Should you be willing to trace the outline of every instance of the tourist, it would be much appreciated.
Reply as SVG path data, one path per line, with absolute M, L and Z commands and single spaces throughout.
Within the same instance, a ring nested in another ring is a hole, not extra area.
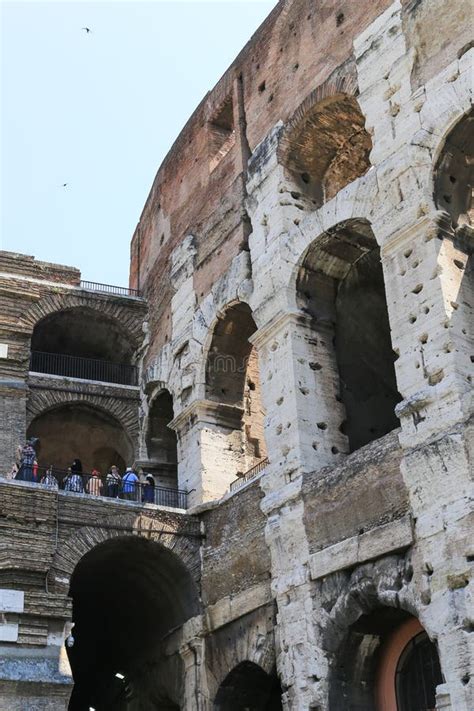
M 107 497 L 118 498 L 120 491 L 120 487 L 121 479 L 117 465 L 112 465 L 106 477 Z
M 97 469 L 93 469 L 90 477 L 87 483 L 86 489 L 88 494 L 95 496 L 100 496 L 103 484 L 100 477 L 100 473 Z
M 82 475 L 83 471 L 82 464 L 80 459 L 75 458 L 72 463 L 71 468 L 71 470 L 73 474 L 78 474 Z
M 139 480 L 137 474 L 133 471 L 132 467 L 127 467 L 126 472 L 122 479 L 122 489 L 125 499 L 130 500 L 136 500 L 137 496 L 137 488 Z
M 58 488 L 58 481 L 53 474 L 53 468 L 51 464 L 45 474 L 41 479 L 40 483 L 48 487 L 53 488 Z
M 144 503 L 155 503 L 155 482 L 154 477 L 149 473 L 146 477 L 145 482 L 143 488 L 143 496 L 142 498 Z
M 84 493 L 84 488 L 82 476 L 83 475 L 73 472 L 72 467 L 68 467 L 68 472 L 64 480 L 64 491 L 71 492 L 80 493 Z
M 33 463 L 33 481 L 37 482 L 38 480 L 38 462 L 36 458 L 35 459 Z
M 33 481 L 33 469 L 36 457 L 35 447 L 39 441 L 37 438 L 30 438 L 21 449 L 20 454 L 20 466 L 19 471 L 16 477 L 17 480 L 26 481 Z

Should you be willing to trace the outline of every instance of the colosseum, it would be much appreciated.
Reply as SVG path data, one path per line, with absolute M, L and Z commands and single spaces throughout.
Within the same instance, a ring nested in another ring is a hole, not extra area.
M 159 168 L 131 241 L 130 283 L 126 289 L 83 281 L 80 271 L 12 252 L 0 251 L 0 710 L 10 711 L 474 711 L 473 340 L 473 80 L 472 3 L 451 0 L 281 0 L 214 87 L 201 101 Z M 26 467 L 21 450 L 31 440 L 36 460 Z

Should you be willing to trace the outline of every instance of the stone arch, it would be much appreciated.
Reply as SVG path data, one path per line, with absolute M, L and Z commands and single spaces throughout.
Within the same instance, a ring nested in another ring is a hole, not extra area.
M 436 707 L 436 687 L 443 683 L 443 679 L 436 644 L 431 641 L 417 618 L 411 617 L 384 634 L 385 638 L 382 644 L 377 665 L 375 684 L 376 689 L 377 711 L 409 711 L 413 708 Z
M 148 411 L 145 426 L 145 443 L 147 454 L 147 460 L 141 463 L 147 473 L 151 473 L 159 485 L 177 487 L 177 480 L 178 455 L 177 450 L 177 437 L 175 431 L 168 425 L 174 418 L 174 407 L 172 393 L 166 387 L 157 387 L 151 396 L 148 405 Z
M 314 372 L 314 391 L 324 395 L 327 408 L 318 403 L 318 428 L 325 432 L 324 441 L 333 453 L 353 451 L 399 426 L 394 410 L 400 399 L 397 389 L 383 274 L 380 258 L 380 252 L 369 222 L 355 219 L 346 221 L 318 236 L 305 251 L 300 259 L 295 284 L 296 302 L 315 338 L 308 339 L 308 357 Z
M 253 662 L 245 660 L 232 669 L 221 683 L 215 698 L 214 707 L 215 711 L 281 711 L 282 707 L 281 697 L 282 691 L 275 669 L 269 673 L 265 672 L 261 667 Z
M 96 397 L 79 396 L 75 393 L 50 390 L 33 390 L 33 397 L 28 400 L 28 436 L 36 436 L 40 439 L 38 455 L 40 466 L 47 466 L 51 464 L 58 469 L 66 469 L 75 457 L 82 461 L 85 472 L 97 467 L 104 475 L 112 464 L 122 467 L 134 461 L 137 433 L 137 423 L 133 428 L 125 426 L 131 423 L 124 419 L 117 405 L 122 405 L 121 401 L 110 397 L 110 403 L 104 402 L 104 398 Z
M 369 155 L 372 148 L 371 138 L 365 127 L 365 119 L 357 101 L 357 79 L 354 61 L 350 61 L 334 72 L 329 79 L 310 93 L 287 122 L 281 134 L 277 151 L 278 160 L 286 169 L 294 184 L 295 189 L 312 200 L 317 208 L 336 195 L 339 190 L 367 172 L 370 167 Z
M 199 544 L 197 540 L 198 527 L 194 532 L 195 538 L 184 535 L 172 535 L 177 532 L 181 533 L 181 527 L 163 518 L 152 518 L 143 513 L 130 513 L 118 514 L 114 512 L 109 523 L 106 519 L 103 526 L 85 526 L 67 535 L 63 538 L 54 555 L 48 575 L 49 587 L 59 594 L 68 594 L 72 574 L 77 565 L 83 557 L 97 546 L 108 541 L 121 538 L 125 535 L 132 535 L 158 543 L 175 555 L 189 572 L 196 586 L 199 586 L 200 574 Z
M 90 707 L 126 709 L 128 701 L 134 700 L 137 706 L 155 708 L 178 707 L 184 691 L 184 678 L 182 661 L 176 651 L 171 660 L 166 641 L 170 634 L 200 612 L 199 592 L 190 572 L 175 552 L 156 540 L 147 537 L 123 534 L 95 544 L 75 565 L 70 580 L 69 594 L 73 602 L 73 616 L 72 643 L 67 649 L 75 683 L 69 707 L 71 711 L 78 711 Z
M 376 680 L 376 654 L 387 635 L 406 620 L 420 615 L 411 581 L 413 575 L 410 554 L 390 556 L 359 566 L 351 571 L 342 571 L 322 580 L 316 584 L 317 594 L 315 599 L 324 600 L 324 613 L 318 623 L 322 648 L 328 664 L 326 689 L 328 709 L 334 711 L 344 708 L 350 711 L 361 708 L 367 711 L 375 711 L 374 705 Z M 375 612 L 376 618 L 370 618 Z
M 450 215 L 453 229 L 467 224 L 474 229 L 474 151 L 472 147 L 474 142 L 474 108 L 458 119 L 445 135 L 442 146 L 439 150 L 433 173 L 434 200 L 437 207 L 444 210 Z
M 235 475 L 242 474 L 267 456 L 263 427 L 264 423 L 264 413 L 261 394 L 258 353 L 250 338 L 258 330 L 250 307 L 246 302 L 235 300 L 219 312 L 211 330 L 205 354 L 205 399 L 217 404 L 217 417 L 220 407 L 226 422 L 226 439 L 231 438 L 231 443 L 235 453 Z
M 106 316 L 118 323 L 125 335 L 133 344 L 135 350 L 139 347 L 143 339 L 142 323 L 143 319 L 143 307 L 140 302 L 138 309 L 134 302 L 124 303 L 120 298 L 106 297 L 99 295 L 91 296 L 85 293 L 58 292 L 41 297 L 19 318 L 18 325 L 31 332 L 40 321 L 58 312 L 79 308 L 89 309 Z

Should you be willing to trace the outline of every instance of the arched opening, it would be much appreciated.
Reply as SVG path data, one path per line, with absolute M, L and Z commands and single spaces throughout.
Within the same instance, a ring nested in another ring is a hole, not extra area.
M 77 565 L 71 579 L 69 594 L 73 601 L 73 646 L 67 646 L 68 653 L 75 684 L 69 707 L 70 711 L 87 711 L 91 707 L 99 711 L 120 711 L 142 708 L 178 709 L 182 692 L 183 671 L 182 664 L 176 655 L 166 656 L 164 642 L 169 633 L 199 612 L 198 592 L 189 572 L 176 555 L 157 543 L 137 537 L 130 536 L 113 539 L 98 545 L 83 557 Z
M 32 355 L 30 369 L 34 371 L 77 378 L 136 385 L 135 368 L 131 365 L 134 349 L 129 337 L 117 320 L 106 315 L 95 309 L 82 307 L 55 312 L 43 319 L 34 327 L 31 342 Z
M 436 166 L 434 178 L 435 188 L 435 199 L 437 206 L 450 214 L 453 228 L 463 225 L 474 227 L 474 201 L 473 197 L 474 185 L 474 111 L 470 111 L 453 129 L 448 136 Z
M 173 400 L 171 394 L 166 390 L 155 397 L 151 404 L 148 416 L 148 427 L 146 441 L 148 460 L 143 465 L 147 472 L 153 475 L 157 484 L 164 486 L 177 487 L 177 437 L 175 431 L 168 425 L 174 418 L 173 407 Z
M 261 395 L 258 354 L 250 339 L 257 329 L 250 308 L 247 304 L 240 302 L 228 308 L 223 316 L 218 320 L 214 330 L 206 368 L 206 398 L 221 405 L 222 420 L 226 422 L 227 442 L 222 444 L 234 452 L 233 464 L 236 475 L 244 473 L 266 457 L 266 449 L 264 435 L 264 412 Z M 216 408 L 217 417 L 219 420 L 219 408 Z
M 235 667 L 226 677 L 219 688 L 214 704 L 215 711 L 281 711 L 282 707 L 281 698 L 282 691 L 275 669 L 271 674 L 267 674 L 260 666 L 249 661 L 244 661 Z
M 317 425 L 324 429 L 336 452 L 341 446 L 348 451 L 341 434 L 347 438 L 349 451 L 353 451 L 393 430 L 399 424 L 393 409 L 401 399 L 397 389 L 383 275 L 378 246 L 368 223 L 360 220 L 341 225 L 325 234 L 310 247 L 304 259 L 297 278 L 297 298 L 299 306 L 308 316 L 314 338 L 307 338 L 313 359 L 310 364 L 327 397 L 333 397 L 334 402 L 328 415 L 331 419 Z M 338 409 L 338 402 L 345 407 Z
M 282 143 L 281 160 L 291 175 L 296 188 L 312 200 L 317 207 L 336 195 L 338 191 L 357 178 L 365 174 L 370 167 L 369 157 L 372 146 L 370 135 L 365 129 L 365 120 L 355 97 L 339 94 L 315 104 L 306 110 L 303 105 L 286 130 Z
M 443 682 L 437 650 L 416 618 L 401 610 L 393 608 L 378 608 L 369 614 L 363 615 L 353 624 L 336 652 L 330 678 L 330 711 L 338 711 L 343 708 L 349 711 L 431 711 L 436 707 L 436 687 Z
M 81 403 L 72 403 L 58 406 L 39 415 L 33 420 L 28 429 L 27 436 L 40 438 L 37 448 L 39 466 L 47 467 L 51 465 L 58 469 L 67 469 L 76 458 L 81 460 L 84 472 L 91 472 L 94 468 L 105 474 L 114 463 L 122 473 L 133 460 L 134 452 L 129 437 L 121 425 L 114 417 L 95 407 Z

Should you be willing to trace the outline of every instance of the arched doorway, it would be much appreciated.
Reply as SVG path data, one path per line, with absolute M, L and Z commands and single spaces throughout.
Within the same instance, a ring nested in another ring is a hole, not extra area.
M 226 677 L 219 688 L 214 704 L 214 710 L 219 711 L 281 711 L 282 707 L 281 698 L 282 690 L 275 670 L 269 675 L 258 665 L 249 661 L 244 661 L 237 665 Z
M 436 686 L 443 682 L 436 646 L 430 640 L 418 620 L 400 609 L 381 607 L 363 615 L 350 627 L 334 655 L 331 667 L 329 705 L 330 711 L 361 711 L 432 711 L 435 707 Z
M 435 188 L 435 200 L 438 207 L 449 213 L 454 228 L 464 225 L 474 226 L 474 119 L 474 109 L 457 123 L 448 136 L 436 165 L 434 178 Z
M 39 465 L 46 467 L 50 465 L 58 469 L 67 469 L 75 458 L 81 459 L 84 472 L 89 472 L 96 468 L 104 475 L 114 463 L 122 473 L 126 465 L 133 461 L 133 447 L 127 434 L 119 422 L 112 416 L 100 409 L 83 403 L 68 403 L 49 410 L 37 416 L 29 426 L 27 436 L 39 437 L 39 445 L 37 449 Z
M 334 440 L 333 451 L 337 451 L 343 434 L 347 439 L 346 450 L 353 451 L 387 433 L 399 425 L 394 410 L 401 398 L 397 389 L 383 275 L 379 249 L 369 224 L 361 220 L 341 224 L 318 239 L 307 251 L 297 276 L 297 300 L 301 310 L 307 314 L 314 337 L 307 339 L 312 348 L 312 366 L 314 378 L 325 384 L 321 386 L 328 398 L 333 398 L 333 405 L 327 408 L 334 421 L 321 423 L 321 427 L 328 430 L 327 437 Z M 338 403 L 342 403 L 344 412 L 337 422 Z
M 67 647 L 75 684 L 69 707 L 70 711 L 88 711 L 90 707 L 100 711 L 158 708 L 173 711 L 178 709 L 182 692 L 183 674 L 182 663 L 176 655 L 166 656 L 164 644 L 167 635 L 199 612 L 198 595 L 195 583 L 187 569 L 175 554 L 157 543 L 137 537 L 128 536 L 112 539 L 97 546 L 84 556 L 77 565 L 71 578 L 69 594 L 73 601 L 73 645 Z
M 168 426 L 174 417 L 172 397 L 168 390 L 163 390 L 152 401 L 148 415 L 148 426 L 146 440 L 148 459 L 143 465 L 147 472 L 153 475 L 157 484 L 161 486 L 177 488 L 177 437 L 175 431 Z
M 136 371 L 132 364 L 134 349 L 131 340 L 118 321 L 93 308 L 77 307 L 56 312 L 46 317 L 37 323 L 33 331 L 31 341 L 31 363 L 30 367 L 32 371 L 98 381 L 102 381 L 136 386 Z
M 206 399 L 219 403 L 226 421 L 228 433 L 223 435 L 225 440 L 222 446 L 233 450 L 235 475 L 243 474 L 267 456 L 264 435 L 264 412 L 261 395 L 258 354 L 250 339 L 257 329 L 250 307 L 246 303 L 239 302 L 229 307 L 215 325 L 206 366 Z

